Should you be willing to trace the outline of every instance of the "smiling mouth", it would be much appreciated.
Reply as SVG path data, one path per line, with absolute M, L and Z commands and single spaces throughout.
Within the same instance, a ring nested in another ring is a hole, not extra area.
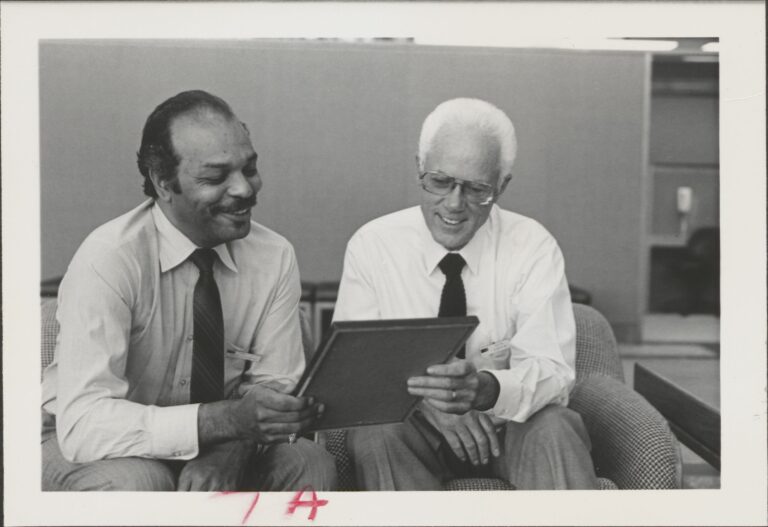
M 467 220 L 461 219 L 453 219 L 447 218 L 438 213 L 436 213 L 436 214 L 444 224 L 451 226 L 456 226 L 462 223 Z
M 246 207 L 246 208 L 234 210 L 226 210 L 220 211 L 224 214 L 240 218 L 250 215 L 251 207 Z

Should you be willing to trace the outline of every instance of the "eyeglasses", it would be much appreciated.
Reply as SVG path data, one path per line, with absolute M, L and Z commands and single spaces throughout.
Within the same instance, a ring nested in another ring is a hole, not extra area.
M 471 203 L 484 206 L 490 204 L 494 198 L 496 193 L 495 187 L 486 183 L 452 177 L 440 172 L 427 171 L 418 175 L 423 189 L 435 195 L 444 196 L 450 194 L 456 185 L 461 185 L 464 196 Z

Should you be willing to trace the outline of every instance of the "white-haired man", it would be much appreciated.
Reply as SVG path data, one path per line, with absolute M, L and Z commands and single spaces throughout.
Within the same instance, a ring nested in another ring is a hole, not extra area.
M 425 376 L 409 379 L 408 391 L 424 398 L 416 413 L 404 423 L 351 430 L 347 439 L 359 484 L 370 490 L 438 490 L 450 477 L 501 476 L 520 489 L 595 488 L 596 478 L 589 454 L 589 439 L 579 416 L 565 407 L 574 380 L 575 326 L 562 255 L 556 241 L 538 222 L 494 205 L 509 183 L 516 150 L 514 126 L 504 112 L 484 101 L 462 98 L 443 102 L 426 118 L 421 131 L 418 159 L 421 205 L 375 219 L 358 230 L 348 243 L 334 320 L 477 315 L 481 323 L 466 344 L 466 357 Z

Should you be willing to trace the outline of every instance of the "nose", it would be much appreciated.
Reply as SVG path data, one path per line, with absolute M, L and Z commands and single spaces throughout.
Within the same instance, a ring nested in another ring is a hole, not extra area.
M 457 182 L 452 189 L 450 193 L 445 196 L 444 201 L 446 207 L 450 210 L 459 210 L 463 209 L 464 205 L 464 200 L 462 184 Z
M 249 198 L 256 192 L 257 192 L 261 185 L 261 181 L 258 175 L 250 180 L 241 172 L 239 171 L 232 175 L 228 191 L 233 197 L 244 198 Z

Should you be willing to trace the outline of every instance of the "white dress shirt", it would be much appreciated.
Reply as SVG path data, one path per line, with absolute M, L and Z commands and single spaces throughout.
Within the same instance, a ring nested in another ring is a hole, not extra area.
M 538 222 L 494 205 L 488 219 L 465 247 L 458 251 L 466 262 L 462 275 L 467 301 L 467 314 L 478 316 L 480 323 L 467 342 L 466 357 L 480 370 L 489 371 L 499 381 L 500 391 L 496 404 L 487 413 L 501 419 L 522 422 L 549 403 L 567 405 L 569 392 L 575 380 L 575 325 L 562 254 L 555 240 Z M 378 218 L 361 227 L 349 241 L 333 320 L 350 320 L 437 317 L 445 277 L 437 265 L 448 251 L 432 238 L 419 207 L 413 207 Z M 508 344 L 506 351 L 481 354 L 481 349 L 502 341 Z
M 189 404 L 193 346 L 193 293 L 200 271 L 187 258 L 197 247 L 171 224 L 153 200 L 147 200 L 135 209 L 99 227 L 88 236 L 74 256 L 60 285 L 57 318 L 61 326 L 54 361 L 43 373 L 43 409 L 57 417 L 57 433 L 64 457 L 75 462 L 133 456 L 163 459 L 191 459 L 199 453 L 197 415 L 199 404 Z M 283 237 L 252 221 L 250 235 L 214 248 L 219 257 L 214 266 L 214 276 L 221 296 L 226 349 L 253 354 L 253 361 L 225 358 L 225 395 L 232 398 L 252 384 L 270 382 L 292 390 L 304 368 L 298 310 L 301 291 L 294 249 Z

